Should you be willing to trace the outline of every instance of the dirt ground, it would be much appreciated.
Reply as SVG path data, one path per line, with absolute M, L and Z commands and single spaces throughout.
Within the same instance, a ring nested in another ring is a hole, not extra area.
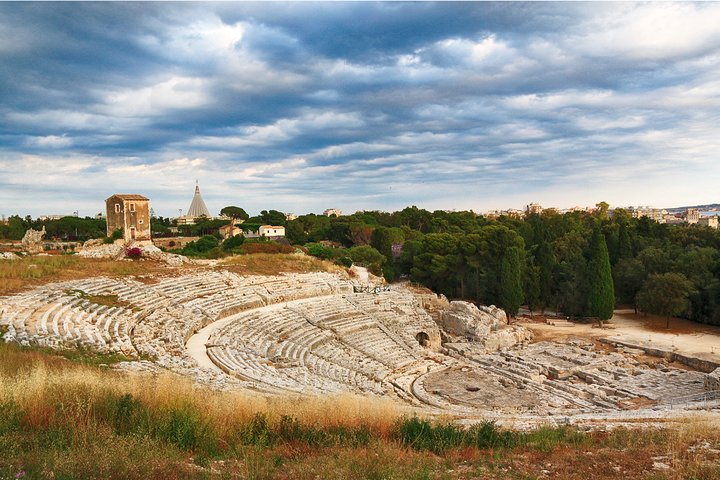
M 595 340 L 606 337 L 613 337 L 633 343 L 649 344 L 661 348 L 673 350 L 677 352 L 720 362 L 720 327 L 701 324 L 682 319 L 674 318 L 670 319 L 670 329 L 666 328 L 666 319 L 652 315 L 636 314 L 632 309 L 621 309 L 615 311 L 613 318 L 602 329 L 590 324 L 576 323 L 571 326 L 554 326 L 546 324 L 543 316 L 535 315 L 533 319 L 525 317 L 519 319 L 519 323 L 532 330 L 535 335 L 535 341 L 543 341 L 547 340 L 564 341 L 572 337 L 577 337 Z

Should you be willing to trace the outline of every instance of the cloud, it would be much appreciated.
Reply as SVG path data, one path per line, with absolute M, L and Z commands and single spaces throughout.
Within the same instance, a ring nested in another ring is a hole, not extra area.
M 569 206 L 585 202 L 662 204 L 714 202 L 710 179 L 718 177 L 720 82 L 720 5 L 712 3 L 607 4 L 599 3 L 238 3 L 223 4 L 166 3 L 148 4 L 64 3 L 46 4 L 0 3 L 0 117 L 0 191 L 4 213 L 41 214 L 60 195 L 75 209 L 96 210 L 110 191 L 136 191 L 150 195 L 157 212 L 172 215 L 188 204 L 197 178 L 213 211 L 234 202 L 251 211 L 272 208 L 303 213 L 333 206 L 349 211 L 364 208 L 388 210 L 414 204 L 427 208 L 516 208 L 533 201 Z

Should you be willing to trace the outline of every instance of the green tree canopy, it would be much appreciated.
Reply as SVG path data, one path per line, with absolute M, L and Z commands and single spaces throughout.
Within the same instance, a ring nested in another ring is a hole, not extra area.
M 220 215 L 231 217 L 237 219 L 248 220 L 249 216 L 244 209 L 236 206 L 227 206 L 220 210 Z
M 685 312 L 689 305 L 688 298 L 693 289 L 692 283 L 681 273 L 670 272 L 662 274 L 651 274 L 640 290 L 637 295 L 637 305 L 643 311 L 666 317 L 667 321 L 666 327 L 669 328 L 670 317 L 679 315 Z

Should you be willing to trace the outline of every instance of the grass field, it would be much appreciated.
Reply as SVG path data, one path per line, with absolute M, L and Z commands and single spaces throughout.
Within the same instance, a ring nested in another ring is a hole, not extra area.
M 187 265 L 173 269 L 160 262 L 145 259 L 138 261 L 125 260 L 121 261 L 78 257 L 74 255 L 57 255 L 55 256 L 30 256 L 11 261 L 0 261 L 0 295 L 16 293 L 48 282 L 70 280 L 101 276 L 119 277 L 124 276 L 145 276 L 157 274 L 174 275 L 208 267 L 201 265 Z M 236 255 L 223 259 L 221 264 L 224 269 L 243 275 L 272 275 L 284 272 L 292 273 L 315 272 L 334 272 L 344 270 L 333 263 L 305 255 L 287 254 L 260 254 Z M 138 280 L 153 281 L 150 277 Z
M 331 262 L 322 260 L 308 255 L 288 254 L 278 254 L 256 253 L 258 254 L 237 255 L 224 259 L 220 262 L 224 269 L 229 270 L 239 274 L 246 275 L 250 274 L 257 275 L 275 275 L 280 272 L 291 273 L 320 272 L 332 272 L 343 271 L 343 268 Z
M 332 398 L 266 398 L 251 394 L 215 392 L 196 387 L 173 375 L 154 377 L 121 374 L 94 365 L 86 351 L 78 357 L 84 364 L 48 352 L 2 344 L 0 350 L 0 478 L 97 479 L 183 478 L 312 479 L 457 479 L 464 478 L 505 479 L 715 479 L 720 478 L 720 433 L 714 426 L 695 420 L 673 429 L 619 430 L 585 433 L 571 427 L 543 428 L 527 432 L 504 430 L 486 422 L 466 430 L 446 422 L 404 416 L 393 403 L 349 396 Z
M 0 261 L 0 295 L 15 293 L 51 281 L 60 281 L 87 278 L 95 276 L 121 276 L 150 274 L 166 270 L 161 263 L 147 260 L 139 261 L 120 261 L 84 258 L 71 255 L 58 255 L 56 256 L 30 256 L 10 261 Z

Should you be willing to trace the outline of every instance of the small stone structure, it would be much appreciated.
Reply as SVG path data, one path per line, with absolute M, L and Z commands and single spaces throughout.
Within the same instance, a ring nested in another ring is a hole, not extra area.
M 42 240 L 46 233 L 45 226 L 43 226 L 41 230 L 28 229 L 25 234 L 22 240 L 22 246 L 24 250 L 32 254 L 42 253 L 43 247 Z
M 107 223 L 107 236 L 109 237 L 117 230 L 121 228 L 125 242 L 138 241 L 151 241 L 150 210 L 149 199 L 141 195 L 135 194 L 116 194 L 106 199 Z

